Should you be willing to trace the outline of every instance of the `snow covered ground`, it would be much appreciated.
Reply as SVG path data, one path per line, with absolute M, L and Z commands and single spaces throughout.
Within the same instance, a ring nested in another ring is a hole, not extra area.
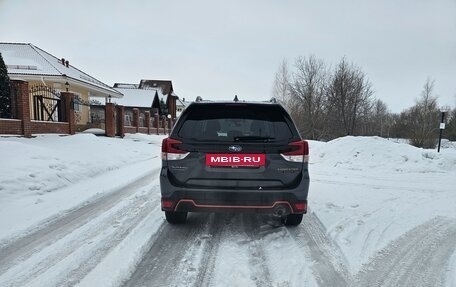
M 312 142 L 311 168 L 312 182 L 311 206 L 325 226 L 327 230 L 346 254 L 350 254 L 347 258 L 352 271 L 358 270 L 374 252 L 383 248 L 394 239 L 415 227 L 438 216 L 456 219 L 456 149 L 446 149 L 439 153 L 433 150 L 423 150 L 401 143 L 395 144 L 379 137 L 369 138 L 344 137 L 326 143 Z
M 330 279 L 337 282 L 339 277 L 349 285 L 367 286 L 366 282 L 380 282 L 380 286 L 396 286 L 384 277 L 400 278 L 402 286 L 421 286 L 405 281 L 422 276 L 436 280 L 436 286 L 456 286 L 456 149 L 449 145 L 439 153 L 375 137 L 344 137 L 326 143 L 311 141 L 310 173 L 311 185 L 309 197 L 310 211 L 302 225 L 297 228 L 268 228 L 267 222 L 248 217 L 194 216 L 189 225 L 178 230 L 168 228 L 159 207 L 158 175 L 160 164 L 160 147 L 163 136 L 127 135 L 124 139 L 99 137 L 89 134 L 78 134 L 73 136 L 41 135 L 34 138 L 0 137 L 0 286 L 116 286 L 126 282 L 149 254 L 152 265 L 155 255 L 148 253 L 174 249 L 172 241 L 156 243 L 177 231 L 190 240 L 182 246 L 182 255 L 174 254 L 183 275 L 175 285 L 186 286 L 198 282 L 204 285 L 225 286 L 253 286 L 264 283 L 280 286 L 323 286 L 325 273 L 334 273 Z M 205 263 L 213 273 L 209 277 L 199 270 Z M 421 274 L 412 267 L 429 269 L 430 274 Z M 247 272 L 250 265 L 255 272 Z M 324 262 L 331 262 L 331 269 Z

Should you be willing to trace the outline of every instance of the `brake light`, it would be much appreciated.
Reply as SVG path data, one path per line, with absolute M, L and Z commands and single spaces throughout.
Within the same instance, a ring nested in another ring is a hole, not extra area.
M 307 213 L 307 201 L 304 202 L 296 203 L 295 202 L 294 207 L 295 211 L 301 213 L 301 212 L 303 213 Z
M 308 142 L 306 141 L 298 141 L 290 143 L 289 144 L 290 149 L 291 147 L 291 151 L 284 153 L 280 155 L 286 160 L 292 162 L 302 162 L 307 163 L 309 159 L 309 149 Z
M 162 199 L 161 202 L 162 209 L 172 209 L 174 205 L 174 201 L 167 199 Z
M 188 151 L 182 150 L 176 146 L 183 143 L 181 141 L 169 138 L 165 138 L 162 142 L 162 160 L 180 160 L 185 158 L 189 153 Z

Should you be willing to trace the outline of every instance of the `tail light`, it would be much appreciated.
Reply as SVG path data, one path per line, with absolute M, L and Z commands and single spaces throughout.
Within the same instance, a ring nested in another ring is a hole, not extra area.
M 161 203 L 162 210 L 168 210 L 173 209 L 174 205 L 174 201 L 173 200 L 165 199 L 162 198 Z
M 299 213 L 307 213 L 307 201 L 305 201 L 303 202 L 295 203 L 294 206 L 294 210 Z
M 189 153 L 188 151 L 182 150 L 177 147 L 179 145 L 183 143 L 181 141 L 169 138 L 165 138 L 162 142 L 162 160 L 180 160 L 185 158 Z
M 286 160 L 292 162 L 300 162 L 307 163 L 309 159 L 309 149 L 308 142 L 306 141 L 298 141 L 294 142 L 288 144 L 291 149 L 292 150 L 281 154 L 282 157 Z

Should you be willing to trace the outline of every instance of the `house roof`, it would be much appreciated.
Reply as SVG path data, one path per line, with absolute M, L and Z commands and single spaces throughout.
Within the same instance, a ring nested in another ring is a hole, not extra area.
M 173 89 L 172 82 L 169 80 L 151 80 L 143 79 L 140 81 L 139 88 L 142 89 L 155 89 L 160 88 L 162 91 L 164 95 L 168 95 L 172 94 L 174 90 Z
M 189 105 L 189 104 L 193 102 L 191 101 L 186 101 L 184 97 L 183 99 L 177 98 L 176 105 L 177 103 L 177 106 L 185 107 Z
M 13 78 L 16 76 L 19 78 L 30 79 L 38 77 L 51 78 L 56 81 L 68 82 L 72 85 L 80 85 L 90 90 L 92 96 L 105 97 L 109 95 L 113 97 L 121 97 L 122 94 L 109 86 L 69 64 L 67 66 L 65 58 L 60 59 L 31 44 L 19 43 L 0 43 L 0 50 L 8 71 L 9 76 Z
M 137 84 L 119 83 L 115 83 L 113 87 L 116 88 L 121 88 L 138 89 L 139 87 L 139 85 Z
M 120 87 L 116 87 L 120 85 L 114 84 L 115 89 L 124 95 L 122 98 L 116 99 L 111 100 L 119 105 L 131 107 L 136 107 L 151 108 L 156 92 L 159 99 L 163 99 L 166 103 L 167 96 L 163 94 L 161 88 L 151 89 L 130 88 Z

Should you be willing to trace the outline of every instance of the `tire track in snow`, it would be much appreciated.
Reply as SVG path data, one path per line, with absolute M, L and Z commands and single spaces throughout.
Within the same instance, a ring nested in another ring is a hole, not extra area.
M 224 228 L 228 223 L 233 215 L 231 214 L 212 214 L 213 219 L 210 225 L 208 232 L 212 239 L 204 241 L 206 242 L 202 251 L 202 258 L 200 262 L 197 276 L 193 286 L 197 287 L 204 286 L 211 286 L 214 276 L 215 263 L 220 245 L 221 240 L 224 234 Z
M 319 286 L 440 286 L 444 283 L 446 266 L 456 247 L 456 222 L 442 218 L 437 218 L 408 232 L 392 243 L 368 263 L 354 277 L 348 270 L 346 261 L 339 247 L 330 239 L 318 218 L 313 212 L 304 217 L 302 224 L 294 228 L 272 228 L 262 232 L 264 218 L 249 214 L 210 214 L 192 214 L 187 225 L 164 225 L 146 256 L 125 286 L 211 286 L 215 284 L 214 279 L 222 270 L 216 270 L 215 264 L 220 248 L 229 240 L 235 239 L 238 243 L 243 244 L 248 254 L 246 260 L 252 284 L 259 286 L 278 286 L 276 282 L 272 282 L 268 257 L 261 241 L 265 235 L 277 234 L 278 238 L 286 238 L 297 244 L 293 250 L 306 254 L 306 261 L 311 258 L 313 274 Z M 281 286 L 288 283 L 280 281 Z M 287 284 L 296 284 L 291 281 Z
M 146 175 L 133 183 L 120 187 L 116 190 L 100 197 L 85 205 L 69 211 L 65 214 L 40 224 L 38 228 L 29 233 L 24 236 L 6 244 L 0 248 L 0 275 L 13 266 L 30 257 L 35 253 L 56 242 L 72 232 L 76 229 L 88 223 L 94 218 L 113 207 L 125 198 L 135 193 L 141 187 L 147 185 L 158 171 L 158 169 L 156 169 Z
M 241 214 L 241 221 L 243 230 L 249 239 L 248 244 L 250 269 L 251 275 L 251 279 L 255 281 L 256 285 L 260 287 L 267 286 L 273 286 L 272 281 L 270 277 L 270 271 L 267 264 L 267 259 L 264 248 L 263 248 L 261 236 L 259 230 L 259 226 L 258 217 L 254 217 L 254 214 Z
M 296 227 L 288 228 L 288 232 L 293 238 L 310 256 L 313 261 L 312 269 L 317 281 L 320 286 L 340 286 L 342 287 L 351 286 L 352 279 L 350 273 L 346 267 L 345 261 L 340 249 L 325 233 L 324 228 L 318 218 L 314 213 L 310 213 L 305 215 L 301 224 Z
M 302 224 L 296 228 L 289 228 L 288 231 L 292 236 L 303 248 L 308 250 L 313 261 L 313 269 L 319 286 L 376 286 L 389 287 L 402 286 L 407 287 L 444 286 L 446 278 L 446 272 L 450 257 L 456 251 L 456 221 L 440 217 L 435 218 L 411 230 L 392 242 L 377 255 L 364 265 L 360 271 L 353 277 L 348 270 L 347 265 L 339 248 L 325 233 L 324 228 L 315 214 L 312 213 L 304 217 Z
M 123 241 L 133 229 L 137 227 L 147 215 L 153 212 L 161 212 L 159 201 L 154 201 L 139 209 L 138 209 L 134 216 L 125 220 L 120 222 L 120 226 L 114 226 L 115 232 L 109 235 L 103 243 L 93 248 L 92 256 L 88 257 L 83 264 L 74 269 L 68 274 L 66 275 L 64 279 L 57 283 L 57 286 L 73 286 L 83 278 L 94 268 L 108 255 L 110 251 Z
M 128 201 L 125 200 L 120 204 L 113 207 L 111 212 L 102 213 L 97 217 L 92 219 L 90 223 L 77 228 L 67 235 L 36 252 L 32 254 L 29 258 L 22 261 L 19 266 L 13 267 L 4 274 L 9 286 L 22 286 L 28 283 L 39 286 L 39 282 L 45 281 L 46 276 L 59 282 L 47 284 L 58 286 L 71 286 L 78 282 L 93 268 L 98 264 L 109 251 L 112 248 L 122 241 L 135 226 L 140 223 L 145 216 L 153 210 L 158 208 L 159 204 L 158 200 L 150 200 L 151 193 L 149 190 L 146 194 L 138 195 L 132 195 Z M 0 277 L 0 282 L 2 282 L 2 277 Z M 10 273 L 14 273 L 12 277 Z
M 415 287 L 426 286 L 444 286 L 446 267 L 451 255 L 455 252 L 456 246 L 456 221 L 443 218 L 437 217 L 411 230 L 396 240 L 392 242 L 375 257 L 369 263 L 365 264 L 356 277 L 358 286 L 411 286 Z
M 195 249 L 202 248 L 201 235 L 207 234 L 207 230 L 210 230 L 214 216 L 208 220 L 207 215 L 199 214 L 194 215 L 190 214 L 186 224 L 181 224 L 173 225 L 164 223 L 153 243 L 151 248 L 145 255 L 130 278 L 122 286 L 181 286 L 183 280 L 186 286 L 191 285 L 186 277 L 187 273 L 192 272 L 195 267 L 187 268 L 186 255 L 189 251 L 194 253 Z

